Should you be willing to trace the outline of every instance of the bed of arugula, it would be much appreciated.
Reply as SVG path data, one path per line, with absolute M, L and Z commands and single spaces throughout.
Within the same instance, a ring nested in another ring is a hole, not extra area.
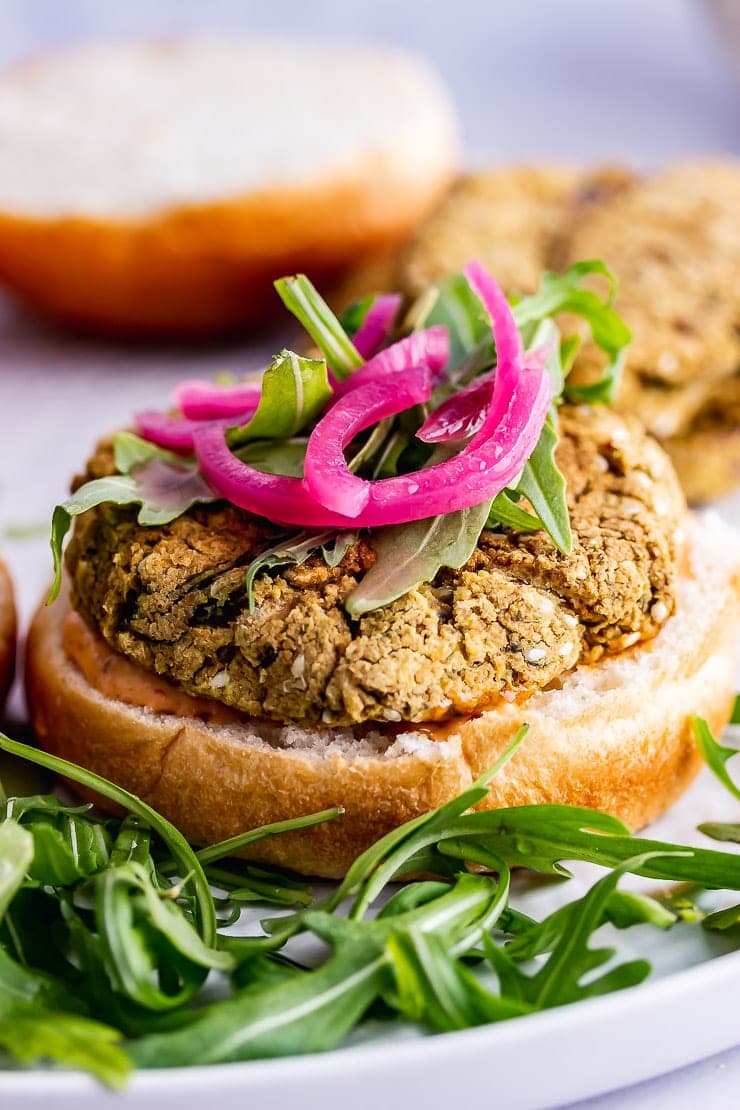
M 615 948 L 599 945 L 598 932 L 607 922 L 622 930 L 640 924 L 667 931 L 680 920 L 740 941 L 740 904 L 705 915 L 695 901 L 704 890 L 740 891 L 740 852 L 683 846 L 632 836 L 618 819 L 595 811 L 555 805 L 476 811 L 492 778 L 526 740 L 526 726 L 494 768 L 458 798 L 386 835 L 357 860 L 343 881 L 319 896 L 295 876 L 233 858 L 234 853 L 259 840 L 343 817 L 340 808 L 252 831 L 223 843 L 195 852 L 171 824 L 135 796 L 82 768 L 0 735 L 0 748 L 11 756 L 98 792 L 127 813 L 119 819 L 99 815 L 88 805 L 70 806 L 53 793 L 3 798 L 4 818 L 0 824 L 0 1059 L 6 1066 L 46 1063 L 87 1070 L 112 1087 L 122 1087 L 133 1068 L 189 1066 L 324 1051 L 335 1047 L 367 1016 L 417 1023 L 429 1031 L 450 1031 L 503 1020 L 637 985 L 651 972 L 646 959 L 620 961 Z M 515 866 L 545 876 L 569 877 L 564 860 L 597 863 L 605 873 L 587 892 L 538 922 L 512 907 L 509 874 Z M 701 718 L 693 720 L 697 742 L 709 766 L 737 800 L 740 792 L 727 767 L 737 749 L 718 744 Z M 619 889 L 626 872 L 682 885 L 656 898 Z M 228 934 L 246 902 L 265 905 L 262 931 L 252 937 Z M 324 961 L 310 968 L 294 960 L 294 940 L 304 933 L 323 941 Z M 699 826 L 714 840 L 740 843 L 740 822 Z M 398 883 L 403 874 L 431 874 L 436 878 Z M 740 724 L 740 698 L 732 720 Z

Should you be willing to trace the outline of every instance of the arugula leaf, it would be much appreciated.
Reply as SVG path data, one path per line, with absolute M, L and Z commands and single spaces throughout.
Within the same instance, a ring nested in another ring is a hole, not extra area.
M 523 469 L 517 488 L 530 502 L 555 546 L 565 555 L 572 551 L 572 534 L 566 496 L 566 481 L 556 462 L 555 453 L 558 441 L 555 412 L 551 411 L 544 425 L 535 449 Z
M 580 316 L 589 326 L 594 342 L 607 356 L 607 363 L 600 379 L 589 385 L 566 385 L 566 396 L 569 400 L 590 403 L 611 403 L 616 393 L 627 347 L 631 340 L 631 333 L 613 307 L 616 285 L 616 280 L 611 270 L 599 259 L 577 263 L 561 274 L 545 273 L 535 294 L 521 298 L 511 309 L 519 327 L 564 312 Z M 607 297 L 604 301 L 595 292 L 580 287 L 581 279 L 593 274 L 605 277 L 610 285 Z M 575 346 L 572 342 L 566 350 L 566 362 L 571 360 L 575 352 Z
M 292 976 L 274 986 L 255 991 L 247 987 L 228 1000 L 213 1004 L 186 1029 L 143 1038 L 129 1046 L 129 1055 L 135 1065 L 142 1067 L 168 1067 L 252 1059 L 324 1051 L 335 1046 L 356 1023 L 379 993 L 387 972 L 385 956 L 364 941 L 352 944 L 347 943 L 319 969 L 297 977 Z
M 311 337 L 324 356 L 329 367 L 339 380 L 343 380 L 355 369 L 363 364 L 363 360 L 352 343 L 338 319 L 305 275 L 299 274 L 293 277 L 281 278 L 273 284 L 286 307 L 295 316 Z
M 730 722 L 731 725 L 740 725 L 740 695 L 736 695 L 733 706 Z
M 115 475 L 92 480 L 79 488 L 72 496 L 54 508 L 50 540 L 54 566 L 54 581 L 47 600 L 47 605 L 57 599 L 62 581 L 62 544 L 71 526 L 72 518 L 102 504 L 109 503 L 120 505 L 136 504 L 140 506 L 137 519 L 140 525 L 154 525 L 167 523 L 175 519 L 196 503 L 212 502 L 218 498 L 194 466 L 180 460 L 176 464 L 168 460 L 169 453 L 157 450 L 146 463 L 136 465 L 132 473 Z M 134 456 L 132 451 L 123 457 L 129 460 Z
M 572 345 L 567 341 L 561 341 L 559 329 L 555 323 L 549 316 L 538 323 L 531 335 L 527 344 L 527 349 L 529 354 L 541 348 L 549 348 L 549 353 L 545 363 L 545 367 L 551 379 L 553 388 L 552 392 L 553 398 L 556 402 L 561 398 L 564 387 L 566 372 L 563 361 L 563 347 L 565 343 L 565 358 L 569 361 Z M 527 330 L 532 331 L 531 325 Z
M 713 736 L 706 720 L 698 716 L 692 716 L 692 726 L 696 743 L 703 758 L 716 777 L 736 799 L 740 800 L 740 786 L 736 785 L 730 776 L 726 765 L 731 758 L 740 753 L 740 749 L 724 746 L 718 743 Z
M 339 321 L 344 330 L 350 338 L 361 328 L 370 309 L 377 298 L 378 294 L 370 294 L 349 304 L 347 308 L 340 314 Z
M 437 284 L 435 296 L 424 315 L 417 322 L 417 327 L 430 327 L 436 325 L 445 325 L 448 330 L 450 349 L 448 367 L 456 366 L 471 352 L 483 344 L 487 352 L 485 360 L 492 359 L 494 347 L 491 338 L 491 327 L 481 303 L 462 273 L 454 273 Z
M 34 853 L 31 876 L 46 885 L 71 885 L 105 868 L 110 859 L 110 836 L 102 824 L 89 820 L 78 814 L 63 812 L 53 815 L 47 812 L 37 812 L 29 822 L 24 814 L 23 823 L 33 835 Z
M 390 919 L 385 949 L 394 970 L 394 986 L 384 994 L 391 1006 L 413 1020 L 423 1021 L 440 1030 L 458 1029 L 520 1015 L 527 1010 L 517 1002 L 492 996 L 470 974 L 460 959 L 479 938 L 484 938 L 504 909 L 509 891 L 509 875 L 505 867 L 497 885 L 482 877 L 463 874 L 458 877 L 452 893 L 430 900 L 424 907 Z M 463 891 L 486 893 L 485 882 L 490 892 L 488 904 L 482 914 L 468 924 L 458 919 L 452 933 L 439 929 L 440 911 L 444 903 L 452 905 Z
M 234 451 L 238 458 L 259 470 L 268 473 L 292 477 L 302 478 L 307 442 L 306 438 L 293 438 L 279 441 L 254 440 Z
M 698 830 L 711 838 L 721 842 L 740 843 L 740 823 L 730 823 L 708 822 L 697 826 Z
M 549 942 L 550 956 L 534 975 L 528 976 L 514 965 L 508 952 L 500 950 L 490 942 L 484 947 L 489 960 L 510 993 L 538 1009 L 561 1005 L 639 983 L 649 974 L 650 966 L 646 961 L 640 960 L 623 964 L 601 977 L 582 982 L 586 975 L 613 957 L 614 949 L 592 949 L 589 945 L 590 938 L 603 922 L 608 903 L 621 877 L 628 871 L 640 871 L 653 857 L 650 852 L 626 860 L 592 886 L 584 897 L 566 907 L 567 913 L 561 914 L 559 934 L 553 944 Z
M 353 473 L 357 473 L 368 467 L 377 458 L 385 455 L 385 445 L 394 424 L 394 418 L 387 418 L 377 423 L 363 444 L 352 457 L 348 464 L 348 469 Z
M 300 356 L 284 349 L 274 360 L 263 376 L 261 394 L 257 410 L 246 425 L 230 430 L 227 436 L 230 448 L 239 447 L 254 439 L 280 440 L 294 437 L 316 419 L 332 395 L 325 362 Z
M 197 857 L 204 866 L 228 856 L 235 855 L 247 847 L 270 837 L 286 833 L 295 832 L 334 820 L 344 814 L 344 808 L 335 806 L 322 811 L 264 825 L 202 849 L 196 853 Z
M 399 473 L 399 462 L 404 453 L 409 448 L 410 434 L 399 427 L 387 438 L 375 461 L 371 477 L 374 480 L 379 478 L 392 477 Z
M 371 542 L 377 559 L 345 601 L 345 609 L 354 617 L 389 603 L 405 594 L 419 583 L 432 580 L 441 567 L 460 568 L 469 559 L 488 518 L 491 505 L 489 501 L 475 507 L 417 521 L 412 523 L 381 528 L 372 531 Z
M 74 1013 L 84 1009 L 83 1004 L 61 984 L 50 976 L 16 962 L 0 946 L 0 1021 L 19 1011 L 41 1011 L 47 1008 L 68 1010 Z
M 235 965 L 232 955 L 205 944 L 168 892 L 155 888 L 151 877 L 140 863 L 132 861 L 106 870 L 96 881 L 95 915 L 106 972 L 114 988 L 139 1005 L 152 1010 L 172 1009 L 188 1001 L 202 984 L 208 969 L 230 970 Z M 169 966 L 169 974 L 161 970 Z
M 188 877 L 193 893 L 194 911 L 200 934 L 206 944 L 213 945 L 216 938 L 216 920 L 211 893 L 201 865 L 194 852 L 181 833 L 168 821 L 150 806 L 131 793 L 96 774 L 69 761 L 13 740 L 0 732 L 0 749 L 23 758 L 87 788 L 106 798 L 122 808 L 140 817 L 160 836 L 176 863 L 180 874 Z
M 82 1016 L 58 1011 L 27 1011 L 18 1007 L 0 1020 L 0 1047 L 21 1063 L 26 1064 L 47 1060 L 73 1068 L 82 1068 L 96 1076 L 105 1084 L 115 1089 L 123 1088 L 131 1069 L 131 1063 L 119 1043 L 122 1039 L 120 1032 L 109 1026 Z
M 520 508 L 509 492 L 504 490 L 493 499 L 485 527 L 495 530 L 500 524 L 519 531 L 530 532 L 541 530 L 544 526 L 539 518 L 534 514 Z
M 562 860 L 581 860 L 613 868 L 634 856 L 636 846 L 650 857 L 635 873 L 658 879 L 695 882 L 714 888 L 740 889 L 740 857 L 733 854 L 632 837 L 618 819 L 591 810 L 568 806 L 538 805 L 480 812 L 464 815 L 445 829 L 445 836 L 471 835 L 480 841 L 495 831 L 495 851 L 510 866 L 522 866 L 546 874 L 569 875 L 561 864 Z
M 350 547 L 357 542 L 359 536 L 359 532 L 355 530 L 348 530 L 337 532 L 331 540 L 321 545 L 322 554 L 325 562 L 331 568 L 335 568 L 341 563 Z
M 413 1021 L 422 1022 L 441 1032 L 467 1028 L 484 1023 L 509 1019 L 530 1012 L 531 1008 L 520 1001 L 495 995 L 485 989 L 460 960 L 451 956 L 444 943 L 439 937 L 414 931 L 391 936 L 388 947 L 395 975 L 394 989 L 386 992 L 386 1000 L 404 1016 Z
M 254 581 L 258 574 L 267 569 L 289 564 L 300 566 L 316 551 L 331 543 L 338 536 L 334 529 L 320 532 L 304 532 L 288 537 L 256 556 L 247 568 L 245 584 L 247 593 L 249 612 L 253 612 L 255 607 L 254 594 Z
M 6 819 L 0 826 L 0 921 L 2 919 L 17 891 L 21 886 L 33 859 L 34 849 L 33 836 L 15 821 Z
M 678 914 L 663 903 L 649 896 L 615 889 L 609 895 L 603 907 L 602 917 L 594 927 L 598 928 L 607 921 L 621 930 L 637 924 L 651 924 L 663 930 L 671 928 L 678 921 Z M 573 920 L 580 912 L 581 901 L 574 901 L 561 906 L 541 922 L 533 922 L 505 946 L 507 957 L 521 961 L 530 960 L 553 949 L 563 935 L 572 932 Z
M 702 926 L 709 931 L 719 931 L 740 940 L 740 904 L 705 915 L 702 921 Z
M 527 734 L 529 726 L 523 725 L 489 770 L 464 792 L 435 810 L 412 820 L 388 834 L 355 861 L 334 896 L 339 901 L 347 895 L 358 893 L 349 915 L 354 918 L 361 917 L 389 881 L 399 875 L 412 873 L 425 868 L 417 868 L 415 862 L 419 856 L 419 850 L 442 839 L 446 828 L 452 825 L 487 796 L 489 783 L 514 756 Z M 506 863 L 495 845 L 492 849 L 502 864 Z M 441 868 L 438 874 L 445 874 L 445 869 Z
M 156 445 L 129 431 L 120 431 L 113 437 L 113 450 L 115 467 L 120 474 L 128 475 L 155 459 L 167 463 L 177 466 L 182 466 L 185 460 L 180 456 Z

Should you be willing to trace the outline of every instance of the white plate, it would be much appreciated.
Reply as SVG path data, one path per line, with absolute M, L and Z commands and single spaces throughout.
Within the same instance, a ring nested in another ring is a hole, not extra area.
M 740 991 L 740 952 L 728 953 L 718 939 L 680 925 L 667 934 L 642 926 L 616 936 L 621 959 L 644 955 L 654 964 L 654 975 L 641 987 L 506 1023 L 426 1038 L 413 1030 L 375 1026 L 364 1029 L 351 1046 L 324 1055 L 183 1070 L 139 1073 L 132 1081 L 124 1104 L 132 1110 L 160 1110 L 171 1102 L 181 1110 L 214 1104 L 250 1105 L 261 1110 L 291 1110 L 304 1105 L 324 1110 L 417 1104 L 427 1110 L 479 1103 L 482 1094 L 506 1110 L 553 1106 L 643 1080 L 726 1049 L 740 1042 L 736 1004 Z M 45 534 L 15 539 L 4 534 L 8 526 L 44 524 L 95 437 L 125 422 L 133 409 L 163 403 L 168 386 L 180 378 L 255 366 L 256 354 L 230 347 L 221 352 L 125 351 L 43 336 L 13 319 L 4 324 L 0 305 L 0 410 L 4 420 L 0 445 L 0 542 L 15 577 L 24 623 L 49 580 L 50 564 Z M 18 1072 L 0 1074 L 0 1103 L 26 1110 L 84 1110 L 121 1100 L 85 1076 L 61 1072 Z M 705 773 L 676 807 L 649 830 L 652 838 L 710 843 L 693 831 L 699 820 L 738 820 L 737 804 Z M 581 867 L 575 881 L 562 887 L 549 884 L 521 893 L 519 904 L 536 915 L 548 913 L 562 897 L 573 898 L 596 871 Z M 725 501 L 722 514 L 740 524 L 740 497 Z M 22 714 L 21 696 L 16 692 L 12 711 Z

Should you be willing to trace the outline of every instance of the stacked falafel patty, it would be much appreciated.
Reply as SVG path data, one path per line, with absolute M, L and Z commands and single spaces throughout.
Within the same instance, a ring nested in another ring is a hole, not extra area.
M 475 175 L 460 181 L 400 258 L 398 281 L 412 295 L 474 255 L 501 275 L 502 284 L 510 291 L 532 292 L 543 269 L 559 271 L 580 258 L 603 258 L 619 278 L 617 308 L 634 334 L 616 406 L 621 412 L 637 414 L 671 455 L 688 498 L 694 502 L 725 493 L 740 484 L 740 169 L 731 163 L 682 163 L 644 180 L 618 169 L 583 173 L 565 169 L 516 168 Z M 599 370 L 599 354 L 592 344 L 585 344 L 578 357 L 577 372 L 584 380 Z

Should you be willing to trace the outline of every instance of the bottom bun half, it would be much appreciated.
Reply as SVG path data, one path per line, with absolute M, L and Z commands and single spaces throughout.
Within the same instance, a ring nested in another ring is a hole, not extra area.
M 698 712 L 718 733 L 728 719 L 733 699 L 738 601 L 738 537 L 715 521 L 692 522 L 691 555 L 679 588 L 678 609 L 655 640 L 566 675 L 560 686 L 512 703 L 503 700 L 477 716 L 454 719 L 437 731 L 409 724 L 408 731 L 366 730 L 359 738 L 348 729 L 306 728 L 246 720 L 240 725 L 219 725 L 124 704 L 102 695 L 66 657 L 62 644 L 65 602 L 38 610 L 28 640 L 27 683 L 32 719 L 41 745 L 126 787 L 157 808 L 197 844 L 211 843 L 266 823 L 341 805 L 345 816 L 324 825 L 268 840 L 255 847 L 252 857 L 312 876 L 341 877 L 356 856 L 389 829 L 452 798 L 489 768 L 525 722 L 531 727 L 523 745 L 492 783 L 486 808 L 552 802 L 589 806 L 621 817 L 633 830 L 645 826 L 674 802 L 697 774 L 701 761 L 692 738 L 690 716 Z

